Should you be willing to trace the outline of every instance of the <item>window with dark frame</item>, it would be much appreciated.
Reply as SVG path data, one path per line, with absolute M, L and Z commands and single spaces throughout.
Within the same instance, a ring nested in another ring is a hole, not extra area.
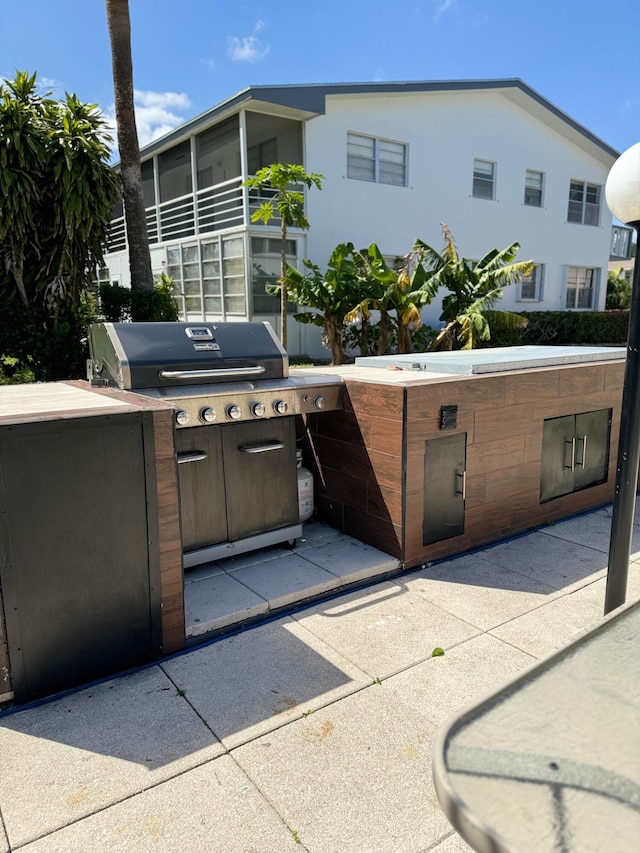
M 525 177 L 524 202 L 525 206 L 542 207 L 543 195 L 543 173 L 532 170 L 526 170 Z
M 496 164 L 492 162 L 478 159 L 474 159 L 473 178 L 473 197 L 491 200 L 495 199 L 495 186 Z
M 354 179 L 399 186 L 407 186 L 407 147 L 405 143 L 352 133 L 347 133 L 347 177 Z
M 601 186 L 583 181 L 571 180 L 570 185 L 567 219 L 568 222 L 598 226 L 600 214 Z
M 565 307 L 568 309 L 592 309 L 594 305 L 595 290 L 597 282 L 597 269 L 570 266 L 567 270 L 566 302 Z
M 520 295 L 519 297 L 521 301 L 540 301 L 542 297 L 543 265 L 539 264 L 535 264 L 528 275 L 523 278 L 520 284 Z

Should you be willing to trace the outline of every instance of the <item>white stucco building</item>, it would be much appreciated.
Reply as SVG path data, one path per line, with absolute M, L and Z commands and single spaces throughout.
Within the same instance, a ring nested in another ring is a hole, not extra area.
M 438 249 L 442 246 L 441 221 L 448 225 L 463 256 L 478 260 L 486 251 L 520 241 L 519 260 L 534 259 L 536 268 L 529 280 L 507 290 L 500 307 L 516 310 L 596 310 L 604 307 L 612 218 L 604 200 L 604 182 L 618 153 L 518 79 L 499 80 L 272 86 L 249 87 L 141 150 L 144 188 L 154 272 L 165 271 L 174 277 L 184 320 L 267 320 L 278 329 L 278 299 L 264 294 L 265 281 L 279 276 L 279 222 L 266 226 L 249 222 L 260 200 L 242 184 L 247 177 L 272 162 L 302 163 L 307 171 L 324 174 L 323 190 L 311 189 L 307 195 L 308 233 L 291 229 L 289 251 L 292 264 L 308 258 L 323 268 L 336 244 L 351 241 L 360 249 L 375 241 L 387 257 L 406 254 L 417 236 Z M 103 279 L 130 285 L 123 218 L 118 210 L 113 226 Z M 288 352 L 324 357 L 317 328 L 291 321 L 288 330 Z M 425 309 L 425 320 L 437 326 L 438 305 Z

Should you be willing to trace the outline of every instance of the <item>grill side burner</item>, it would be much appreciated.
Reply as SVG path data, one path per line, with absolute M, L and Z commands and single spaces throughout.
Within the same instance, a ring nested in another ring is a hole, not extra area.
M 88 375 L 92 384 L 110 386 L 166 402 L 174 411 L 174 442 L 179 476 L 184 568 L 297 538 L 302 534 L 298 505 L 294 415 L 342 408 L 343 390 L 342 380 L 333 374 L 289 377 L 288 357 L 267 323 L 144 323 L 104 324 L 90 326 Z

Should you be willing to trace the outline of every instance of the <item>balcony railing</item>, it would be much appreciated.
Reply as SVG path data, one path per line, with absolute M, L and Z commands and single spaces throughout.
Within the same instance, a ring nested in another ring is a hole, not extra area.
M 204 233 L 211 233 L 239 227 L 249 223 L 252 214 L 265 202 L 272 201 L 275 195 L 274 189 L 260 191 L 243 186 L 243 178 L 239 177 L 215 186 L 200 190 L 146 209 L 147 228 L 150 244 L 164 243 Z M 111 221 L 108 242 L 108 253 L 126 250 L 126 233 L 124 216 Z M 278 227 L 281 221 L 274 206 L 275 217 L 268 223 Z M 304 191 L 302 185 L 295 188 Z M 258 221 L 257 226 L 263 225 Z

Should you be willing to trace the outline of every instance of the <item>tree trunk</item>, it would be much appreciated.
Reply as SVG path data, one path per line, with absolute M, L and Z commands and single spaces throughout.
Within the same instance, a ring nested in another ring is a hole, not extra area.
M 280 315 L 281 327 L 281 332 L 280 337 L 283 348 L 287 350 L 287 309 L 288 293 L 286 281 L 286 271 L 287 267 L 286 252 L 287 230 L 286 222 L 284 216 L 282 216 L 281 247 L 281 277 L 280 281 L 281 289 Z
M 139 147 L 134 108 L 134 94 L 131 49 L 129 5 L 127 0 L 105 0 L 108 26 L 111 47 L 116 123 L 122 182 L 132 291 L 152 291 L 154 287 L 143 194 Z
M 404 324 L 399 319 L 398 324 L 397 334 L 398 344 L 398 354 L 407 354 L 412 352 L 412 346 L 411 337 L 408 326 Z
M 323 327 L 323 331 L 325 340 L 331 353 L 331 365 L 340 365 L 344 363 L 344 352 L 342 344 L 342 334 L 337 322 L 336 318 L 327 316 Z
M 378 355 L 385 355 L 389 353 L 390 349 L 389 322 L 389 316 L 385 309 L 380 309 L 379 333 L 378 342 Z
M 363 314 L 361 324 L 361 330 L 360 351 L 362 356 L 369 356 L 369 338 L 370 322 L 368 317 Z

